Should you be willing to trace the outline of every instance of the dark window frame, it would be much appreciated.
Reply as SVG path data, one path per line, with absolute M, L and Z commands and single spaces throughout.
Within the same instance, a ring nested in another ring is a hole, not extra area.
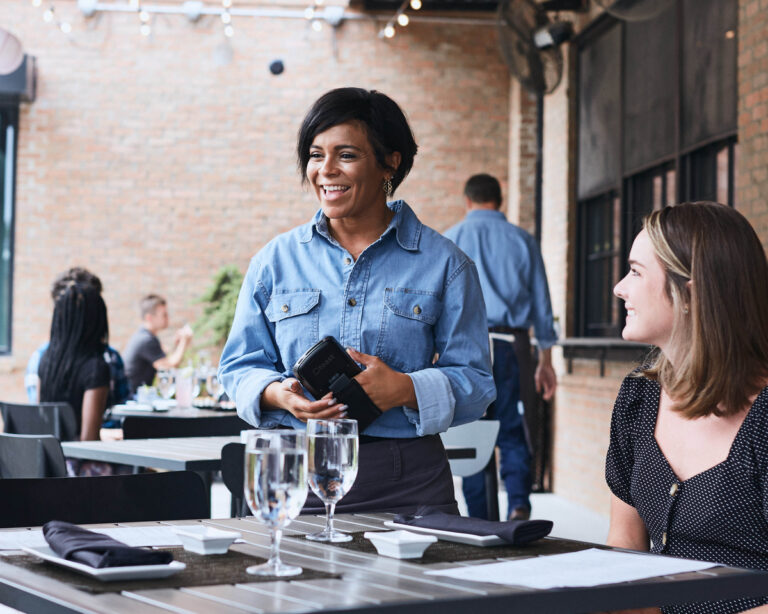
M 715 171 L 721 170 L 718 155 L 710 152 L 726 149 L 727 159 L 722 166 L 726 166 L 727 203 L 734 206 L 735 169 L 737 132 L 735 120 L 732 129 L 692 144 L 684 149 L 681 145 L 682 84 L 683 44 L 683 1 L 679 0 L 674 10 L 676 23 L 674 103 L 670 110 L 674 115 L 675 134 L 673 151 L 638 168 L 626 169 L 623 157 L 625 138 L 624 114 L 625 68 L 627 25 L 604 13 L 575 38 L 572 50 L 575 81 L 577 87 L 573 115 L 576 128 L 576 142 L 580 143 L 580 53 L 589 45 L 615 28 L 619 28 L 621 44 L 619 96 L 620 119 L 617 137 L 621 154 L 620 171 L 610 184 L 593 193 L 578 194 L 579 158 L 577 154 L 574 202 L 576 206 L 576 248 L 575 273 L 576 289 L 572 311 L 574 315 L 571 340 L 575 343 L 566 344 L 566 358 L 594 357 L 594 350 L 585 353 L 578 351 L 580 339 L 589 339 L 591 348 L 603 338 L 607 349 L 616 349 L 625 312 L 622 302 L 618 301 L 618 309 L 613 309 L 615 321 L 598 323 L 590 319 L 586 306 L 590 299 L 587 295 L 589 288 L 599 288 L 606 283 L 595 283 L 587 275 L 589 252 L 586 238 L 590 221 L 597 224 L 600 220 L 588 220 L 587 211 L 595 200 L 618 197 L 621 214 L 613 233 L 618 232 L 619 245 L 615 246 L 617 252 L 619 271 L 616 281 L 621 278 L 632 242 L 637 231 L 638 220 L 648 205 L 639 207 L 632 197 L 643 181 L 653 181 L 653 177 L 661 177 L 661 190 L 664 200 L 669 200 L 668 181 L 674 180 L 674 200 L 678 202 L 703 198 L 696 195 L 704 189 L 701 184 L 694 186 L 692 182 L 694 164 L 698 158 L 701 163 L 713 163 Z M 595 335 L 595 327 L 605 326 L 607 335 Z M 624 360 L 627 352 L 615 351 L 616 359 Z M 611 359 L 611 351 L 601 354 L 601 359 Z M 715 193 L 720 189 L 714 177 Z M 593 296 L 591 304 L 597 304 Z
M 15 229 L 16 190 L 19 107 L 16 102 L 0 102 L 0 150 L 3 154 L 0 169 L 0 214 L 0 270 L 0 284 L 6 284 L 7 320 L 2 322 L 2 308 L 0 308 L 0 355 L 9 355 L 12 350 L 13 292 L 14 283 Z M 2 252 L 8 249 L 7 278 L 2 280 Z

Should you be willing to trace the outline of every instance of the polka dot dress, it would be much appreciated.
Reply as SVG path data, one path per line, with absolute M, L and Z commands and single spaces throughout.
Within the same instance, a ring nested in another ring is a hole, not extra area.
M 728 456 L 723 462 L 684 481 L 677 479 L 654 438 L 660 393 L 659 383 L 640 377 L 627 377 L 623 382 L 613 410 L 609 448 L 606 461 L 606 480 L 613 493 L 620 499 L 636 508 L 646 527 L 651 541 L 651 552 L 719 563 L 730 566 L 768 570 L 768 387 L 759 394 L 736 436 Z M 679 605 L 663 608 L 664 613 L 685 614 L 730 614 L 768 603 L 768 585 L 765 597 Z

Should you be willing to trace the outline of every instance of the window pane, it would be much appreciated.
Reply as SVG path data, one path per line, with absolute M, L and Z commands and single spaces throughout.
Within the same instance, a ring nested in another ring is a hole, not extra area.
M 738 6 L 736 0 L 683 0 L 683 29 L 682 112 L 681 119 L 683 148 L 691 147 L 706 140 L 737 129 L 737 85 L 736 70 Z
M 579 155 L 578 194 L 582 197 L 604 189 L 617 187 L 620 175 L 620 74 L 621 28 L 616 25 L 580 50 L 579 59 Z
M 584 241 L 582 248 L 582 261 L 584 280 L 580 290 L 582 297 L 581 303 L 584 307 L 583 330 L 579 333 L 588 336 L 614 336 L 618 334 L 617 322 L 619 317 L 619 308 L 617 299 L 612 294 L 613 286 L 618 282 L 620 267 L 618 252 L 620 237 L 620 200 L 610 194 L 586 202 L 580 207 Z
M 676 55 L 675 44 L 676 11 L 668 10 L 651 20 L 626 23 L 624 73 L 624 157 L 624 171 L 628 172 L 673 154 L 675 145 L 675 78 L 676 74 L 675 59 Z
M 0 197 L 2 216 L 0 220 L 0 352 L 10 352 L 10 319 L 11 297 L 12 247 L 13 209 L 13 191 L 14 169 L 13 163 L 15 131 L 15 113 L 5 109 L 0 109 Z

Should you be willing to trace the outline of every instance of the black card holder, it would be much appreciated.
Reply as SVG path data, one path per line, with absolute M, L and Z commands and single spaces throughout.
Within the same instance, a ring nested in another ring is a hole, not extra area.
M 329 336 L 322 339 L 301 356 L 294 366 L 294 374 L 299 381 L 316 399 L 320 399 L 329 392 L 333 392 L 335 398 L 348 406 L 348 417 L 358 421 L 358 432 L 362 433 L 382 412 L 372 401 L 353 377 L 362 371 L 333 336 Z

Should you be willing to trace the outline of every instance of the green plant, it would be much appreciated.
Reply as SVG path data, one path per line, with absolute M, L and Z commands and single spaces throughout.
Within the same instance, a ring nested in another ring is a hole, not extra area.
M 235 265 L 225 265 L 215 273 L 212 283 L 196 302 L 204 304 L 203 312 L 193 325 L 196 335 L 205 338 L 213 345 L 222 347 L 226 341 L 233 322 L 239 291 L 243 281 L 243 275 Z

